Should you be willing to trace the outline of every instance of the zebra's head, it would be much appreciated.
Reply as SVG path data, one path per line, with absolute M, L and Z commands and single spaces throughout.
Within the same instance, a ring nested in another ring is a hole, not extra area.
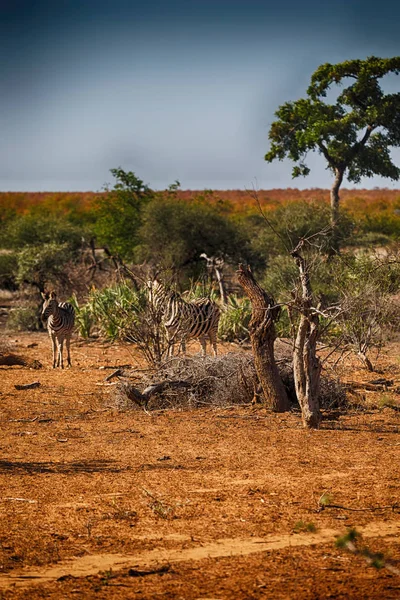
M 58 304 L 56 297 L 56 293 L 54 291 L 50 292 L 46 292 L 42 293 L 42 297 L 44 301 L 42 309 L 41 317 L 43 321 L 47 320 L 50 315 L 53 314 Z

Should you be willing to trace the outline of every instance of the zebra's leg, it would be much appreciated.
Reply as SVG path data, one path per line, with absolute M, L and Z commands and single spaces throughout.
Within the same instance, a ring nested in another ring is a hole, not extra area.
M 56 363 L 58 352 L 57 341 L 54 332 L 50 332 L 50 336 L 52 343 L 53 363 L 53 368 L 56 368 Z
M 57 366 L 62 368 L 61 369 L 65 368 L 64 367 L 63 360 L 63 351 L 64 339 L 63 337 L 59 340 L 58 341 L 58 357 Z
M 169 358 L 173 357 L 174 353 L 174 338 L 167 332 L 168 349 L 167 352 L 167 358 Z
M 217 355 L 217 340 L 215 335 L 210 335 L 210 342 L 212 346 L 213 350 L 213 354 L 215 358 Z
M 200 337 L 199 339 L 202 349 L 202 356 L 205 357 L 206 357 L 206 338 L 204 337 Z
M 66 337 L 66 341 L 67 359 L 67 366 L 70 367 L 72 366 L 71 362 L 70 351 L 70 347 L 71 337 L 72 336 L 68 335 Z
M 182 353 L 185 357 L 186 353 L 186 342 L 185 338 L 182 338 L 180 346 L 182 351 Z

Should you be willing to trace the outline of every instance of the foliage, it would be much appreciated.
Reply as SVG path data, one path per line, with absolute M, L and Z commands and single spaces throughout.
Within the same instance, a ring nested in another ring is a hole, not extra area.
M 140 260 L 150 261 L 165 269 L 173 267 L 178 270 L 187 267 L 204 267 L 199 255 L 204 252 L 211 256 L 220 256 L 234 260 L 248 260 L 251 254 L 248 242 L 238 226 L 233 221 L 205 203 L 195 201 L 188 203 L 173 199 L 156 198 L 144 209 L 143 224 L 139 232 L 140 246 L 137 256 Z
M 95 323 L 95 318 L 91 309 L 91 307 L 88 303 L 81 305 L 78 300 L 75 292 L 69 301 L 74 308 L 75 312 L 75 326 L 79 334 L 83 339 L 87 339 L 91 336 L 93 327 Z
M 400 240 L 400 215 L 397 210 L 395 213 L 384 212 L 376 214 L 366 214 L 363 220 L 360 224 L 361 230 L 364 232 L 368 232 L 380 234 L 396 240 Z
M 70 250 L 76 251 L 82 246 L 82 238 L 84 234 L 82 227 L 70 223 L 64 219 L 53 215 L 49 215 L 35 214 L 34 212 L 26 215 L 17 216 L 8 222 L 4 228 L 0 236 L 0 245 L 4 248 L 8 248 L 19 250 L 27 246 L 38 246 L 42 244 L 51 244 L 64 245 L 68 246 Z
M 228 306 L 221 311 L 218 333 L 220 338 L 225 341 L 232 342 L 241 342 L 249 340 L 249 325 L 252 313 L 251 301 L 247 298 L 241 298 L 235 295 L 230 295 L 228 299 Z
M 37 306 L 26 306 L 11 309 L 7 321 L 7 327 L 10 329 L 20 331 L 36 331 L 40 329 L 40 314 Z
M 6 251 L 2 251 L 0 254 L 0 288 L 7 289 L 15 289 L 16 285 L 16 274 L 18 267 L 18 262 L 17 253 L 13 252 Z
M 62 284 L 67 281 L 68 277 L 66 266 L 72 259 L 73 255 L 71 250 L 67 244 L 58 244 L 53 242 L 43 244 L 39 246 L 27 246 L 18 253 L 18 268 L 16 278 L 17 283 L 29 283 L 37 286 L 42 292 L 46 285 L 53 283 Z
M 393 295 L 400 289 L 400 260 L 389 256 L 377 257 L 369 255 L 347 258 L 336 263 L 336 269 L 333 273 L 333 285 L 338 291 L 340 311 L 336 320 L 339 326 L 338 334 L 342 335 L 342 342 L 351 346 L 363 362 L 368 370 L 373 371 L 373 366 L 368 356 L 369 351 L 374 347 L 380 347 L 383 342 L 385 332 L 399 328 L 400 323 L 398 306 L 393 299 Z
M 317 529 L 316 525 L 312 522 L 306 522 L 302 520 L 298 520 L 295 524 L 293 528 L 293 532 L 296 533 L 314 533 L 318 530 Z
M 275 114 L 279 119 L 272 124 L 269 135 L 271 147 L 265 158 L 270 162 L 275 159 L 283 160 L 286 156 L 296 163 L 293 169 L 293 177 L 309 174 L 309 170 L 304 161 L 308 152 L 316 150 L 325 157 L 329 169 L 335 173 L 337 169 L 347 170 L 347 179 L 356 183 L 365 176 L 379 175 L 397 180 L 400 176 L 400 169 L 390 160 L 389 147 L 400 145 L 400 94 L 385 94 L 379 84 L 379 80 L 387 74 L 400 74 L 400 57 L 385 59 L 370 57 L 365 60 L 350 60 L 334 65 L 327 63 L 320 66 L 312 76 L 306 99 L 284 103 Z M 328 104 L 325 100 L 333 84 L 342 86 L 334 104 Z M 343 87 L 349 81 L 350 85 Z
M 81 305 L 73 298 L 73 302 L 76 309 L 76 320 L 81 337 L 88 336 L 95 327 L 99 330 L 100 334 L 113 341 L 118 340 L 135 344 L 137 349 L 150 364 L 159 364 L 168 353 L 169 345 L 161 319 L 161 313 L 148 300 L 147 289 L 134 290 L 129 283 L 123 282 L 100 290 L 92 289 L 86 304 Z
M 357 183 L 364 177 L 381 176 L 396 180 L 400 179 L 400 168 L 395 165 L 390 154 L 390 148 L 400 146 L 400 93 L 385 93 L 378 82 L 386 75 L 398 75 L 400 71 L 400 56 L 387 59 L 372 57 L 362 60 L 350 60 L 334 65 L 327 63 L 320 66 L 312 75 L 306 98 L 283 104 L 275 113 L 277 120 L 272 123 L 269 134 L 271 144 L 265 158 L 268 162 L 288 158 L 294 162 L 292 177 L 307 176 L 310 170 L 306 163 L 307 153 L 316 151 L 324 157 L 328 169 L 335 175 L 331 191 L 331 254 L 339 250 L 340 244 L 337 235 L 337 224 L 339 213 L 339 192 L 344 176 L 350 181 Z M 327 95 L 334 96 L 335 89 L 331 89 L 335 83 L 339 88 L 339 92 L 330 104 L 326 101 Z
M 257 215 L 248 215 L 240 220 L 243 228 L 247 230 L 247 236 L 252 239 L 252 247 L 255 254 L 263 255 L 267 259 L 282 254 L 286 254 L 291 250 L 296 247 L 301 239 L 312 237 L 313 247 L 324 253 L 328 253 L 330 246 L 330 209 L 326 203 L 320 203 L 315 200 L 306 201 L 302 200 L 282 204 L 266 213 Z M 349 243 L 355 227 L 354 221 L 346 211 L 342 211 L 337 227 L 337 236 L 340 242 L 344 245 Z
M 154 195 L 153 191 L 131 171 L 125 171 L 120 167 L 110 170 L 116 181 L 113 188 L 105 187 L 106 193 L 98 198 L 95 208 L 95 221 L 93 229 L 100 244 L 107 246 L 112 254 L 116 255 L 123 259 L 133 259 L 134 249 L 138 242 L 138 231 L 141 225 L 143 209 Z
M 399 577 L 400 574 L 400 570 L 393 564 L 389 562 L 383 553 L 379 552 L 372 552 L 363 542 L 362 535 L 354 528 L 350 528 L 345 535 L 338 537 L 336 541 L 336 547 L 338 548 L 345 549 L 360 557 L 364 558 L 367 564 L 377 569 L 385 568 Z
M 146 300 L 144 291 L 137 292 L 127 283 L 123 282 L 100 290 L 94 289 L 90 292 L 87 304 L 78 308 L 78 315 L 82 315 L 82 312 L 87 311 L 93 318 L 102 335 L 111 340 L 120 339 L 124 339 L 126 330 L 129 328 L 133 320 L 138 319 Z

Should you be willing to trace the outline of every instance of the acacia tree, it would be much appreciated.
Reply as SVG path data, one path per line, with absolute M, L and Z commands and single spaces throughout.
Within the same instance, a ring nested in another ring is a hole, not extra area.
M 400 73 L 400 56 L 384 59 L 372 56 L 364 60 L 350 60 L 335 65 L 328 63 L 321 65 L 312 75 L 306 98 L 288 102 L 280 106 L 275 114 L 278 119 L 272 123 L 269 133 L 270 149 L 265 158 L 268 162 L 288 158 L 295 163 L 292 173 L 293 177 L 309 175 L 310 170 L 305 163 L 309 151 L 317 151 L 325 158 L 328 168 L 335 176 L 331 191 L 332 251 L 338 251 L 339 190 L 345 175 L 349 181 L 358 183 L 362 177 L 381 176 L 396 180 L 400 179 L 400 168 L 393 163 L 389 149 L 400 145 L 400 93 L 384 93 L 379 81 L 386 75 Z M 340 93 L 332 103 L 328 103 L 327 96 L 334 83 L 340 87 Z

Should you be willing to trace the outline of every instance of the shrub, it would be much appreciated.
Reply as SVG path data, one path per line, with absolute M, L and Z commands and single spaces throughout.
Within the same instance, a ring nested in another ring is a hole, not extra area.
M 249 340 L 249 325 L 252 313 L 251 301 L 247 298 L 240 298 L 234 294 L 228 297 L 228 305 L 222 310 L 219 325 L 218 333 L 220 338 L 225 341 L 232 342 L 241 342 Z
M 11 309 L 7 321 L 7 327 L 10 329 L 20 331 L 36 331 L 41 328 L 40 323 L 40 314 L 38 307 L 32 306 L 27 306 L 25 307 L 20 307 Z
M 328 204 L 315 201 L 297 201 L 281 205 L 265 214 L 270 226 L 262 215 L 253 214 L 246 217 L 243 221 L 244 227 L 252 242 L 253 251 L 258 255 L 262 255 L 266 258 L 287 253 L 298 245 L 300 239 L 314 236 L 313 243 L 324 253 L 328 253 L 331 245 L 330 224 L 330 209 Z M 344 245 L 348 244 L 354 231 L 355 225 L 348 213 L 342 211 L 338 225 L 338 241 Z
M 62 284 L 69 279 L 66 266 L 73 258 L 72 252 L 67 244 L 48 243 L 37 246 L 27 246 L 17 254 L 18 266 L 16 281 L 20 284 L 25 282 L 33 284 L 42 289 L 47 285 L 53 283 Z
M 107 246 L 112 254 L 116 255 L 123 259 L 132 259 L 138 240 L 138 231 L 142 221 L 142 215 L 144 208 L 154 195 L 153 191 L 131 171 L 125 172 L 121 167 L 110 170 L 116 181 L 113 188 L 106 187 L 104 195 L 98 198 L 94 210 L 95 222 L 93 226 L 93 230 L 100 244 Z
M 120 283 L 100 290 L 93 289 L 90 293 L 87 304 L 79 309 L 89 313 L 94 320 L 102 335 L 111 340 L 120 339 L 125 339 L 127 331 L 131 325 L 133 320 L 137 319 L 143 308 L 146 303 L 145 293 L 142 291 L 136 292 L 128 283 Z
M 251 261 L 251 251 L 249 243 L 241 227 L 228 217 L 218 211 L 215 207 L 196 201 L 190 203 L 174 199 L 156 198 L 145 208 L 143 216 L 143 224 L 139 232 L 140 246 L 137 253 L 137 258 L 142 261 L 148 261 L 164 269 L 173 268 L 177 270 L 183 269 L 190 270 L 191 275 L 197 277 L 204 268 L 204 261 L 199 257 L 203 253 L 212 256 L 219 256 L 236 261 Z
M 77 225 L 73 225 L 66 220 L 56 216 L 31 213 L 30 214 L 17 216 L 7 223 L 0 237 L 0 245 L 4 248 L 8 248 L 19 250 L 27 246 L 38 246 L 42 244 L 48 244 L 65 245 L 72 251 L 76 251 L 82 246 L 82 237 L 84 233 L 83 229 Z
M 7 289 L 11 290 L 16 288 L 16 277 L 18 266 L 18 260 L 16 252 L 2 251 L 0 253 L 0 288 Z
M 101 290 L 92 289 L 86 304 L 80 306 L 75 297 L 72 301 L 77 311 L 77 322 L 80 333 L 83 337 L 87 337 L 95 326 L 101 335 L 112 341 L 119 340 L 135 344 L 137 349 L 150 364 L 158 364 L 167 354 L 169 346 L 165 330 L 161 323 L 161 314 L 148 300 L 147 290 L 143 289 L 135 290 L 127 283 L 120 283 Z
M 75 309 L 75 325 L 77 329 L 80 336 L 84 339 L 88 339 L 91 335 L 93 327 L 95 323 L 95 318 L 92 312 L 91 308 L 89 304 L 79 304 L 76 294 L 73 294 L 69 301 Z

